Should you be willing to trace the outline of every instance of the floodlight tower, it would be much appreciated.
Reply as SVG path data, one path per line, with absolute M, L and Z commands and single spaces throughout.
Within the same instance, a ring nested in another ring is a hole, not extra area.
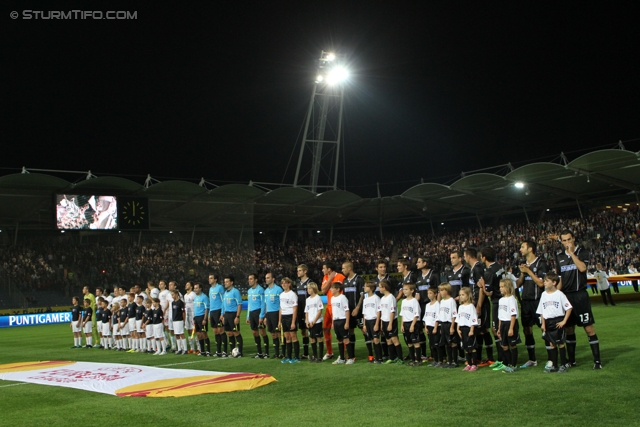
M 338 174 L 342 133 L 342 122 L 344 98 L 344 84 L 349 75 L 344 63 L 345 57 L 333 53 L 322 51 L 317 63 L 317 72 L 304 128 L 303 139 L 294 180 L 294 187 L 300 186 L 299 182 L 309 176 L 309 189 L 316 194 L 319 188 L 330 188 L 337 189 Z M 303 161 L 307 148 L 311 154 L 311 170 L 300 176 Z

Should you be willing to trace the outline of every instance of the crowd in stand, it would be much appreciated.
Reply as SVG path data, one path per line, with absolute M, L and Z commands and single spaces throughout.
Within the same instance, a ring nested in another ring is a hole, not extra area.
M 431 237 L 423 234 L 410 234 L 396 243 L 401 254 L 408 257 L 423 255 L 430 255 L 437 259 L 441 267 L 445 267 L 448 262 L 448 255 L 454 248 L 477 247 L 491 245 L 497 249 L 499 262 L 508 267 L 518 265 L 520 256 L 518 250 L 523 240 L 534 240 L 538 246 L 538 254 L 544 256 L 551 268 L 555 268 L 554 254 L 561 248 L 558 238 L 559 231 L 566 228 L 573 230 L 577 236 L 577 240 L 589 250 L 591 255 L 591 266 L 598 262 L 622 275 L 630 264 L 638 262 L 640 227 L 640 215 L 638 209 L 629 209 L 620 214 L 610 211 L 597 212 L 584 218 L 561 217 L 535 223 L 503 224 L 498 227 L 476 228 Z
M 253 246 L 229 240 L 209 240 L 197 241 L 192 244 L 177 240 L 150 239 L 142 242 L 124 240 L 118 243 L 78 245 L 62 242 L 50 243 L 34 239 L 17 245 L 0 248 L 0 280 L 9 280 L 22 291 L 27 292 L 42 289 L 62 291 L 69 295 L 86 285 L 108 287 L 168 279 L 183 283 L 189 280 L 202 280 L 211 271 L 235 275 L 242 288 L 249 273 L 257 273 L 262 278 L 266 272 L 273 272 L 275 276 L 292 276 L 296 266 L 303 263 L 308 265 L 310 277 L 321 277 L 322 264 L 327 261 L 352 260 L 355 272 L 374 273 L 376 260 L 385 259 L 390 262 L 402 257 L 413 259 L 424 255 L 433 257 L 437 270 L 446 271 L 449 263 L 449 255 L 453 249 L 489 245 L 498 249 L 498 261 L 506 267 L 518 265 L 520 256 L 518 250 L 522 241 L 528 239 L 536 241 L 539 254 L 547 259 L 550 268 L 554 268 L 554 253 L 561 248 L 556 234 L 566 227 L 576 232 L 577 241 L 590 251 L 590 266 L 600 263 L 607 269 L 624 275 L 631 264 L 638 266 L 640 226 L 640 213 L 637 207 L 629 207 L 626 211 L 616 212 L 610 210 L 589 214 L 585 218 L 551 217 L 536 223 L 522 223 L 504 224 L 494 227 L 476 227 L 432 234 L 429 228 L 410 233 L 396 233 L 381 241 L 377 233 L 335 235 L 331 243 L 319 236 L 306 240 L 290 239 L 283 244 L 267 238 L 257 240 Z

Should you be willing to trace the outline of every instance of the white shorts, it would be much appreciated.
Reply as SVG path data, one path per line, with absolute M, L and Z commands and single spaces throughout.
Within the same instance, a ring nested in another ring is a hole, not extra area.
M 168 317 L 164 317 L 163 321 L 163 325 L 166 327 L 168 327 L 169 323 L 169 321 Z
M 77 321 L 72 321 L 71 324 L 72 329 L 73 333 L 77 333 L 82 332 L 82 328 L 77 326 Z
M 128 322 L 128 327 L 130 332 L 132 332 L 137 331 L 136 324 L 136 319 L 129 319 Z
M 129 335 L 130 333 L 129 327 L 128 323 L 124 323 L 122 326 L 122 328 L 120 330 L 120 335 L 125 336 Z
M 116 336 L 120 336 L 121 334 L 120 335 L 119 325 L 116 323 L 112 325 L 113 334 L 114 338 Z
M 192 330 L 194 326 L 194 313 L 189 311 L 186 311 L 186 316 L 185 325 L 187 330 Z
M 101 323 L 101 333 L 103 337 L 107 337 L 111 335 L 111 331 L 110 326 L 112 326 L 108 323 Z
M 167 325 L 169 330 L 172 331 L 174 330 L 174 323 L 171 317 L 170 319 L 169 317 L 168 321 L 168 325 Z
M 84 326 L 84 333 L 87 334 L 91 334 L 93 329 L 93 325 L 92 322 L 87 322 Z
M 184 333 L 184 321 L 174 321 L 175 322 L 172 322 L 173 330 L 175 335 L 183 335 Z
M 153 332 L 154 332 L 153 336 L 157 339 L 165 338 L 164 337 L 164 325 L 162 324 L 154 324 L 153 327 Z
M 135 320 L 135 330 L 139 333 L 144 333 L 146 329 L 142 328 L 142 319 L 139 320 Z
M 153 339 L 154 337 L 153 325 L 152 324 L 148 324 L 147 326 L 146 324 L 145 331 L 146 337 L 149 338 Z

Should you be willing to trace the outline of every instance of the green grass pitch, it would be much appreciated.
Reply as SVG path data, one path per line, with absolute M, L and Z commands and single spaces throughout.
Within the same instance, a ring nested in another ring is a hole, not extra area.
M 594 312 L 604 368 L 600 371 L 592 371 L 592 357 L 584 331 L 578 330 L 577 366 L 564 375 L 542 373 L 542 365 L 509 375 L 483 368 L 474 373 L 450 370 L 390 365 L 368 365 L 362 335 L 357 331 L 356 362 L 353 366 L 303 363 L 286 366 L 275 360 L 201 358 L 192 356 L 132 354 L 94 349 L 70 349 L 73 339 L 68 325 L 36 326 L 0 330 L 0 363 L 46 360 L 68 360 L 123 363 L 236 372 L 261 372 L 273 375 L 278 382 L 251 391 L 178 398 L 124 398 L 65 388 L 1 381 L 0 386 L 0 426 L 30 426 L 44 423 L 55 426 L 88 425 L 143 425 L 166 426 L 228 425 L 277 426 L 431 426 L 556 425 L 575 426 L 638 425 L 637 410 L 634 404 L 640 372 L 636 356 L 640 353 L 640 341 L 636 330 L 640 301 L 620 302 L 617 307 L 605 307 L 594 299 Z M 242 324 L 246 355 L 252 355 L 256 348 L 247 325 Z M 546 354 L 539 330 L 535 332 L 538 361 L 546 361 Z M 526 348 L 520 345 L 520 364 L 526 361 Z

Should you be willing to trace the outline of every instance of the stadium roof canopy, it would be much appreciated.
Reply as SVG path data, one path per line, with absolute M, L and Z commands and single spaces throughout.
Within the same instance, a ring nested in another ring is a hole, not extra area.
M 262 229 L 282 230 L 286 227 L 319 228 L 351 228 L 472 219 L 494 220 L 502 216 L 518 213 L 536 215 L 545 210 L 580 205 L 585 207 L 608 204 L 637 203 L 640 190 L 640 153 L 621 149 L 606 149 L 587 153 L 569 162 L 564 156 L 560 163 L 547 162 L 531 163 L 514 169 L 508 165 L 503 168 L 506 173 L 468 173 L 449 185 L 434 183 L 420 183 L 393 197 L 363 198 L 349 191 L 336 190 L 315 194 L 303 188 L 283 187 L 270 189 L 252 184 L 228 184 L 214 187 L 203 180 L 199 185 L 192 182 L 172 180 L 162 182 L 149 178 L 142 184 L 125 178 L 109 176 L 95 177 L 89 172 L 86 179 L 73 183 L 61 178 L 56 172 L 46 174 L 28 170 L 0 177 L 0 229 L 18 226 L 22 229 L 55 229 L 54 194 L 138 195 L 148 198 L 152 229 L 236 229 L 248 225 Z

